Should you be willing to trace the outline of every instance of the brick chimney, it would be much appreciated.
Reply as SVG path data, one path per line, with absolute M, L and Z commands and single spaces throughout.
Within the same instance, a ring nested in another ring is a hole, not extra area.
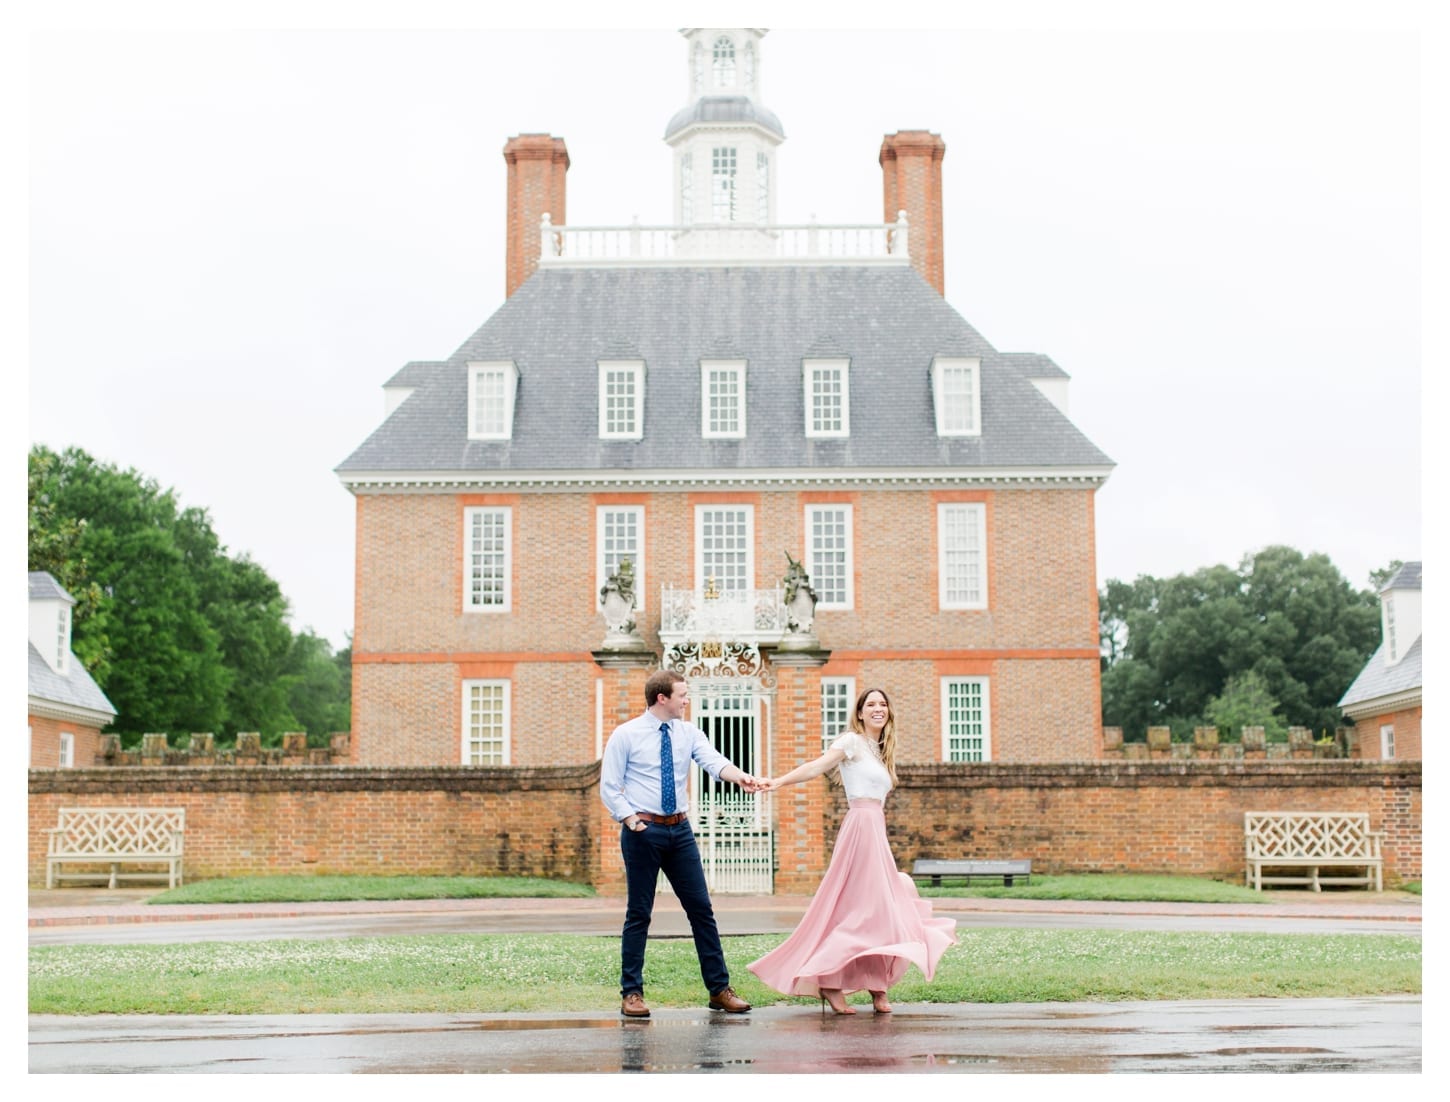
M 502 152 L 508 166 L 507 197 L 506 297 L 511 295 L 537 268 L 540 254 L 540 224 L 543 214 L 548 213 L 554 225 L 566 224 L 565 197 L 565 176 L 570 163 L 563 139 L 544 134 L 521 134 L 509 139 Z
M 944 297 L 943 221 L 942 212 L 942 164 L 946 146 L 941 137 L 924 130 L 904 130 L 884 137 L 879 159 L 883 172 L 885 222 L 894 222 L 901 210 L 906 210 L 908 221 L 908 248 L 912 266 Z

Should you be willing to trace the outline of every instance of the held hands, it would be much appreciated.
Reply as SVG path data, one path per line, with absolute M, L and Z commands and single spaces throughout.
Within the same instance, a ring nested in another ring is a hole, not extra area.
M 776 784 L 772 779 L 755 777 L 745 773 L 737 783 L 748 792 L 757 793 L 771 791 Z

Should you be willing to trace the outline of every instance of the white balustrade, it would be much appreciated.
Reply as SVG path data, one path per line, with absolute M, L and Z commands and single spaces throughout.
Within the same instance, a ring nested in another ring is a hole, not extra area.
M 896 222 L 852 225 L 707 223 L 688 226 L 642 226 L 636 221 L 626 226 L 555 226 L 546 212 L 540 223 L 540 265 L 548 267 L 691 265 L 706 263 L 788 264 L 837 264 L 842 263 L 909 264 L 907 218 L 902 210 Z

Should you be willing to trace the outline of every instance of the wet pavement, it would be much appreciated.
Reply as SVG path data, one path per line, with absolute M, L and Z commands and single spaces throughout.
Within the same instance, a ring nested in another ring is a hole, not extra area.
M 467 1073 L 770 1072 L 776 1073 L 1105 1072 L 1421 1072 L 1421 997 L 1217 1000 L 1125 1003 L 899 1004 L 893 1015 L 825 1016 L 802 1004 L 767 1007 L 739 1016 L 686 1009 L 656 1009 L 648 1021 L 621 1020 L 612 993 L 598 1013 L 210 1016 L 30 1016 L 29 1069 L 38 1073 L 328 1072 Z M 311 904 L 145 905 L 154 891 L 66 889 L 30 892 L 30 944 L 167 942 L 520 931 L 618 935 L 623 900 L 444 900 Z M 1421 934 L 1420 898 L 1398 894 L 1273 892 L 1264 904 L 1143 904 L 1011 899 L 933 899 L 933 905 L 965 926 L 1126 929 Z M 721 897 L 714 900 L 724 934 L 784 932 L 793 929 L 809 900 L 803 897 Z M 689 931 L 676 899 L 660 895 L 651 937 L 678 937 Z
M 655 1010 L 650 1020 L 623 1020 L 617 1014 L 405 1015 L 329 1015 L 85 1018 L 33 1016 L 30 1021 L 30 1072 L 88 1073 L 616 1073 L 620 1072 L 909 1073 L 1303 1072 L 1414 1073 L 1421 1071 L 1421 1006 L 1419 998 L 1400 998 L 970 1005 L 900 1004 L 892 1015 L 823 1016 L 812 1007 L 776 1006 L 737 1016 L 701 1010 Z

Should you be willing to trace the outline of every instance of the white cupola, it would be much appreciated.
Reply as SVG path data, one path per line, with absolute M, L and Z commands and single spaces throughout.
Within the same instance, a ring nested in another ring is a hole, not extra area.
M 761 42 L 766 30 L 689 28 L 681 31 L 688 44 L 688 103 L 668 123 L 664 139 L 673 150 L 675 225 L 730 223 L 763 225 L 774 222 L 777 148 L 785 138 L 779 119 L 761 103 Z

